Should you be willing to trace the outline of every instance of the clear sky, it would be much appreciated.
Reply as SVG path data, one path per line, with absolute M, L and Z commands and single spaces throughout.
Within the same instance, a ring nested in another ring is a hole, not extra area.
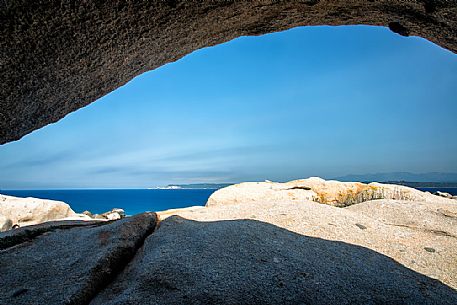
M 139 76 L 124 86 L 58 122 L 34 132 L 21 140 L 0 146 L 0 189 L 75 188 L 140 188 L 174 183 L 215 182 L 232 182 L 270 179 L 280 181 L 311 176 L 334 177 L 348 174 L 397 171 L 420 172 L 457 172 L 457 56 L 423 39 L 396 35 L 385 28 L 362 26 L 340 27 L 308 27 L 255 37 L 242 37 L 221 45 L 196 51 L 180 60 Z

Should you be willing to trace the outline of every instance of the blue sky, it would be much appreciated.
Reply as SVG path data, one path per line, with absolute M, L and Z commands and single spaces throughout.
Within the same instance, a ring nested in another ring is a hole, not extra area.
M 251 181 L 268 179 L 281 181 L 310 176 L 334 177 L 349 174 L 398 171 L 419 172 L 457 172 L 457 56 L 421 38 L 398 36 L 385 28 L 363 26 L 323 27 L 297 28 L 283 32 L 254 37 L 242 37 L 221 45 L 196 51 L 180 60 L 139 76 L 124 86 L 58 122 L 36 131 L 20 140 L 0 146 L 0 189 L 55 188 L 139 188 L 174 183 Z

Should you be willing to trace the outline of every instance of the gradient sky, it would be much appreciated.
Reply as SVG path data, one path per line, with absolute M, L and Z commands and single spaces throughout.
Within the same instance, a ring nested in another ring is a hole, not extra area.
M 398 36 L 385 28 L 363 26 L 297 28 L 283 32 L 254 37 L 242 37 L 221 45 L 196 51 L 180 60 L 139 76 L 124 86 L 58 122 L 34 132 L 21 140 L 0 146 L 0 189 L 79 188 L 140 188 L 174 183 L 251 181 L 267 179 L 281 181 L 311 176 L 334 177 L 348 174 L 399 171 L 420 172 L 457 172 L 457 56 L 421 38 Z

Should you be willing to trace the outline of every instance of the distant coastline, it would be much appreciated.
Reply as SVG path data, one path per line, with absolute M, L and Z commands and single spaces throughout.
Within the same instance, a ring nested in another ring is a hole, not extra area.
M 424 182 L 396 180 L 368 180 L 359 182 L 366 183 L 377 182 L 381 183 L 401 185 L 416 188 L 457 188 L 457 182 Z M 223 188 L 234 184 L 236 183 L 197 183 L 195 184 L 170 184 L 166 186 L 153 187 L 148 189 L 168 189 L 172 190 L 187 189 L 208 189 L 215 190 Z
M 198 183 L 194 184 L 170 184 L 166 186 L 162 186 L 150 188 L 147 189 L 168 189 L 172 190 L 187 189 L 202 189 L 215 190 L 223 188 L 235 184 L 233 183 Z
M 422 182 L 402 181 L 379 181 L 380 183 L 393 184 L 401 185 L 416 188 L 457 188 L 457 182 Z

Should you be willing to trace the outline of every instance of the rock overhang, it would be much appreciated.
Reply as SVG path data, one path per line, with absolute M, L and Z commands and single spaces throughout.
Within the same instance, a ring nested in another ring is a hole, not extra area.
M 439 0 L 332 1 L 318 0 L 290 1 L 218 1 L 189 2 L 185 1 L 89 1 L 76 4 L 70 1 L 47 1 L 33 2 L 22 0 L 7 0 L 0 4 L 0 72 L 2 79 L 0 86 L 0 144 L 16 140 L 38 128 L 57 121 L 67 114 L 87 105 L 131 80 L 135 76 L 174 61 L 197 49 L 222 43 L 243 35 L 259 35 L 307 25 L 340 25 L 363 24 L 389 27 L 392 31 L 404 36 L 420 36 L 457 53 L 457 1 Z

